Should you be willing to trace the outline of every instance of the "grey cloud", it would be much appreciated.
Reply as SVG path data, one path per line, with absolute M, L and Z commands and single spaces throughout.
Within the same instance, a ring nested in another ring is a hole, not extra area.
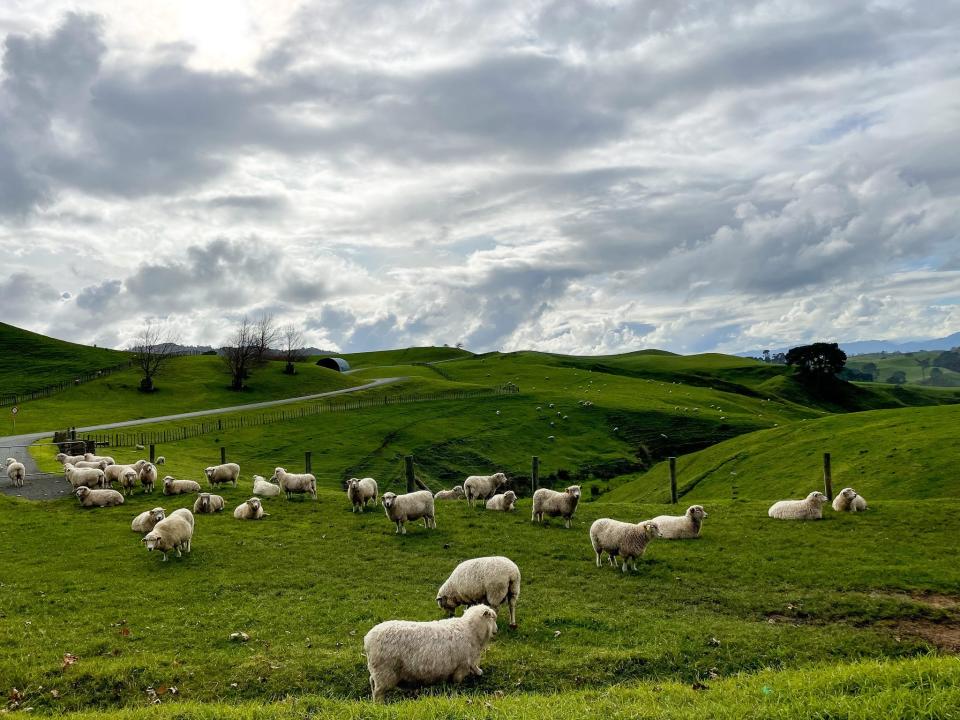
M 103 313 L 121 292 L 123 288 L 123 281 L 115 280 L 106 280 L 96 285 L 85 287 L 76 297 L 76 306 L 95 314 Z
M 25 272 L 16 272 L 5 278 L 0 278 L 0 314 L 6 322 L 19 323 L 32 322 L 52 312 L 60 301 L 60 293 L 48 283 Z

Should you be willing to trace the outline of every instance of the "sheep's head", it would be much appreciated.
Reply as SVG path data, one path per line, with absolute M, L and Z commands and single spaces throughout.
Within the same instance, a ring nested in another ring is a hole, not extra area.
M 150 511 L 150 516 L 154 523 L 158 523 L 165 518 L 165 509 L 158 507 Z
M 580 486 L 571 486 L 566 488 L 565 492 L 570 495 L 577 499 L 579 499 L 581 495 L 581 490 Z
M 382 499 L 382 503 L 385 508 L 390 509 L 394 504 L 397 498 L 396 494 L 391 492 L 383 493 Z
M 164 488 L 172 488 L 174 482 L 174 478 L 170 476 L 168 476 L 164 478 L 163 482 Z
M 278 482 L 279 477 L 284 474 L 286 474 L 286 470 L 281 467 L 276 467 L 274 473 L 270 479 L 270 482 L 274 483 Z
M 827 497 L 822 493 L 818 491 L 814 491 L 807 496 L 807 500 L 818 504 L 822 504 L 828 501 Z
M 858 494 L 854 489 L 848 487 L 843 489 L 840 494 L 841 496 L 849 502 L 856 498 Z
M 644 529 L 648 538 L 650 539 L 655 538 L 662 538 L 663 536 L 661 531 L 658 525 L 654 522 L 650 521 L 643 522 Z
M 504 493 L 504 497 L 507 502 L 512 504 L 516 500 L 516 496 L 515 491 L 509 490 Z
M 697 520 L 701 520 L 708 516 L 703 507 L 699 505 L 693 505 L 688 508 L 687 513 L 689 516 Z
M 507 484 L 509 481 L 506 475 L 502 472 L 497 472 L 492 477 L 496 482 L 498 487 Z
M 352 478 L 347 482 L 347 487 L 348 491 L 354 492 L 358 491 L 359 487 L 359 480 L 356 478 Z
M 463 486 L 461 485 L 456 485 L 452 490 L 456 495 L 461 496 L 465 496 L 465 492 Z
M 200 510 L 204 512 L 208 511 L 210 507 L 210 493 L 201 493 L 198 498 Z
M 488 638 L 497 633 L 497 614 L 496 610 L 484 604 L 480 604 L 467 609 L 464 614 L 464 618 L 469 620 L 472 623 L 478 623 L 485 628 L 486 634 Z
M 127 482 L 131 483 L 137 479 L 137 473 L 132 469 L 128 469 L 123 472 L 122 478 Z
M 58 453 L 55 457 L 58 463 L 59 463 L 63 464 L 67 458 L 67 455 L 63 453 Z M 9 458 L 7 462 L 9 463 Z
M 455 611 L 458 604 L 454 599 L 446 595 L 437 595 L 436 601 L 440 609 L 452 615 Z
M 261 502 L 259 498 L 251 498 L 246 501 L 246 504 L 250 507 L 254 514 L 260 513 L 261 506 Z
M 77 489 L 75 493 L 78 499 L 82 500 L 90 493 L 90 489 L 86 486 L 82 486 Z
M 151 551 L 157 549 L 161 538 L 159 534 L 153 531 L 150 532 L 142 538 L 142 542 L 146 545 L 146 550 Z
M 204 470 L 205 475 L 208 480 L 212 479 L 215 469 L 215 467 L 206 467 Z

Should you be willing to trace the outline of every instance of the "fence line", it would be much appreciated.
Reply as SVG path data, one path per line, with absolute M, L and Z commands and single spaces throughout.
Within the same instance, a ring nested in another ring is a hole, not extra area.
M 50 385 L 36 390 L 0 396 L 0 407 L 15 405 L 28 401 L 44 398 L 72 387 L 107 376 L 113 373 L 130 368 L 133 364 L 132 359 L 117 365 L 77 374 L 70 380 Z
M 429 393 L 414 393 L 364 398 L 337 399 L 254 415 L 223 416 L 218 418 L 182 426 L 146 432 L 125 432 L 79 433 L 76 438 L 83 440 L 91 440 L 102 446 L 119 447 L 169 443 L 219 432 L 260 426 L 318 415 L 405 404 L 446 400 L 458 400 L 519 394 L 519 387 L 511 383 L 494 387 L 465 390 L 448 390 Z

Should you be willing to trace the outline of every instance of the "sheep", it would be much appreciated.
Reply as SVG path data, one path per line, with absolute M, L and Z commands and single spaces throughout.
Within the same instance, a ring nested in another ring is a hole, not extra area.
M 141 484 L 145 493 L 153 493 L 154 485 L 158 477 L 157 469 L 156 466 L 149 462 L 144 462 L 138 471 Z
M 138 478 L 137 472 L 131 467 L 125 467 L 123 471 L 121 472 L 119 481 L 124 495 L 133 495 Z M 109 484 L 109 479 L 107 481 Z
M 441 586 L 438 591 L 436 599 L 439 608 L 452 616 L 459 605 L 473 606 L 484 603 L 498 611 L 502 604 L 507 603 L 509 608 L 510 628 L 516 630 L 516 605 L 520 590 L 521 578 L 518 566 L 511 560 L 502 556 L 493 556 L 472 559 L 461 562 Z
M 118 492 L 111 489 L 92 489 L 86 486 L 81 486 L 76 489 L 75 493 L 82 507 L 106 507 L 124 504 L 124 497 Z
M 514 511 L 517 497 L 513 490 L 505 493 L 496 495 L 488 500 L 486 504 L 486 509 L 491 510 L 509 512 Z
M 864 512 L 867 508 L 867 501 L 852 488 L 844 488 L 834 499 L 832 505 L 833 509 L 838 512 Z
M 81 468 L 94 468 L 102 470 L 105 470 L 108 465 L 104 460 L 96 461 L 88 461 L 84 460 L 73 463 L 74 467 Z
M 237 486 L 240 470 L 240 466 L 235 463 L 227 463 L 219 465 L 213 466 L 205 468 L 204 472 L 211 487 L 221 484 L 230 483 L 235 487 Z
M 472 506 L 474 501 L 480 499 L 485 501 L 497 493 L 495 492 L 509 481 L 503 472 L 499 472 L 492 475 L 486 476 L 468 476 L 464 482 L 463 486 L 468 503 Z
M 86 460 L 85 454 L 75 455 L 71 455 L 61 452 L 55 456 L 56 461 L 61 464 L 71 464 Z
M 158 456 L 155 461 L 155 465 L 159 466 L 160 465 L 164 465 L 165 463 L 165 456 Z
M 358 511 L 363 512 L 367 504 L 371 499 L 376 506 L 378 494 L 378 486 L 374 478 L 362 478 L 364 479 L 351 478 L 348 482 L 346 493 L 352 504 L 352 512 Z
M 657 524 L 663 538 L 668 539 L 690 539 L 699 537 L 703 519 L 708 516 L 703 507 L 699 505 L 691 505 L 683 516 L 670 516 L 664 515 L 655 517 L 650 520 Z
M 532 521 L 542 523 L 544 515 L 552 517 L 560 516 L 564 518 L 567 530 L 571 527 L 571 520 L 576 510 L 581 494 L 580 486 L 570 486 L 563 492 L 558 492 L 545 488 L 538 489 L 533 496 Z
M 798 520 L 818 520 L 822 518 L 822 505 L 827 502 L 826 496 L 817 491 L 813 491 L 804 500 L 785 500 L 777 502 L 768 509 L 768 516 L 775 519 Z
M 278 497 L 281 491 L 280 487 L 269 482 L 266 479 L 259 475 L 254 475 L 253 482 L 253 487 L 252 491 L 254 495 L 265 497 Z
M 110 456 L 99 456 L 93 453 L 84 453 L 84 461 L 95 462 L 103 462 L 107 465 L 111 465 L 115 464 L 114 458 Z
M 6 472 L 14 487 L 23 487 L 26 472 L 24 464 L 11 457 L 6 460 Z
M 178 480 L 170 476 L 166 476 L 163 481 L 163 495 L 169 495 L 199 493 L 201 490 L 199 483 L 191 480 Z
M 480 657 L 497 631 L 496 610 L 485 605 L 476 605 L 466 610 L 463 616 L 428 622 L 394 620 L 381 623 L 372 628 L 364 637 L 364 654 L 367 659 L 372 695 L 375 702 L 383 701 L 385 694 L 402 682 L 422 685 L 433 684 L 450 680 L 458 684 L 471 673 L 480 676 L 483 672 L 478 664 Z
M 163 555 L 163 561 L 167 562 L 167 553 L 175 549 L 178 557 L 182 556 L 182 550 L 190 553 L 195 522 L 193 514 L 187 508 L 182 508 L 175 511 L 169 516 L 160 521 L 156 525 L 142 540 L 148 551 L 160 551 Z
M 224 498 L 219 495 L 204 492 L 200 493 L 194 504 L 193 509 L 193 514 L 210 514 L 224 510 Z
M 135 532 L 146 534 L 153 530 L 156 524 L 166 517 L 165 510 L 161 507 L 156 507 L 151 510 L 145 511 L 136 516 L 131 524 L 131 530 Z
M 135 476 L 139 478 L 139 468 L 132 465 L 127 465 L 113 464 L 108 466 L 104 469 L 105 481 L 109 484 L 116 482 L 122 482 L 122 479 L 125 472 L 133 470 Z
M 67 480 L 75 490 L 81 486 L 103 488 L 106 484 L 104 471 L 97 468 L 77 468 L 68 462 L 64 467 L 65 476 Z
M 382 503 L 387 517 L 396 524 L 396 534 L 406 534 L 405 522 L 424 518 L 425 528 L 436 528 L 434 502 L 433 495 L 428 491 L 416 491 L 416 492 L 399 495 L 391 492 L 384 493 L 382 497 Z
M 137 444 L 136 443 L 135 448 L 137 451 L 143 451 L 145 448 L 146 447 L 142 444 Z
M 261 519 L 269 514 L 263 510 L 260 498 L 256 497 L 252 497 L 235 508 L 233 515 L 235 519 L 248 520 L 254 520 Z
M 644 554 L 647 545 L 651 539 L 662 537 L 661 531 L 654 521 L 646 521 L 635 524 L 623 522 L 607 518 L 600 518 L 592 524 L 589 531 L 590 540 L 596 556 L 597 567 L 602 567 L 601 556 L 603 552 L 608 552 L 608 562 L 613 566 L 617 567 L 617 555 L 622 556 L 623 560 L 621 569 L 625 574 L 629 569 L 636 570 L 636 559 Z
M 435 500 L 459 500 L 465 498 L 465 493 L 462 485 L 457 485 L 451 489 L 438 491 L 434 496 Z
M 316 479 L 314 475 L 308 473 L 300 474 L 288 473 L 283 467 L 277 467 L 274 474 L 271 479 L 271 482 L 277 482 L 282 490 L 285 494 L 286 499 L 290 499 L 293 494 L 304 494 L 309 493 L 315 501 L 317 499 L 316 488 Z

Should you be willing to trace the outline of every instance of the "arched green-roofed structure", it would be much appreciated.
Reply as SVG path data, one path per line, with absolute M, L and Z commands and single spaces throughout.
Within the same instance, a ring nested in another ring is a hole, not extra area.
M 316 362 L 316 365 L 342 372 L 347 372 L 350 368 L 349 364 L 345 359 L 334 357 L 325 357 L 327 358 L 322 358 Z

